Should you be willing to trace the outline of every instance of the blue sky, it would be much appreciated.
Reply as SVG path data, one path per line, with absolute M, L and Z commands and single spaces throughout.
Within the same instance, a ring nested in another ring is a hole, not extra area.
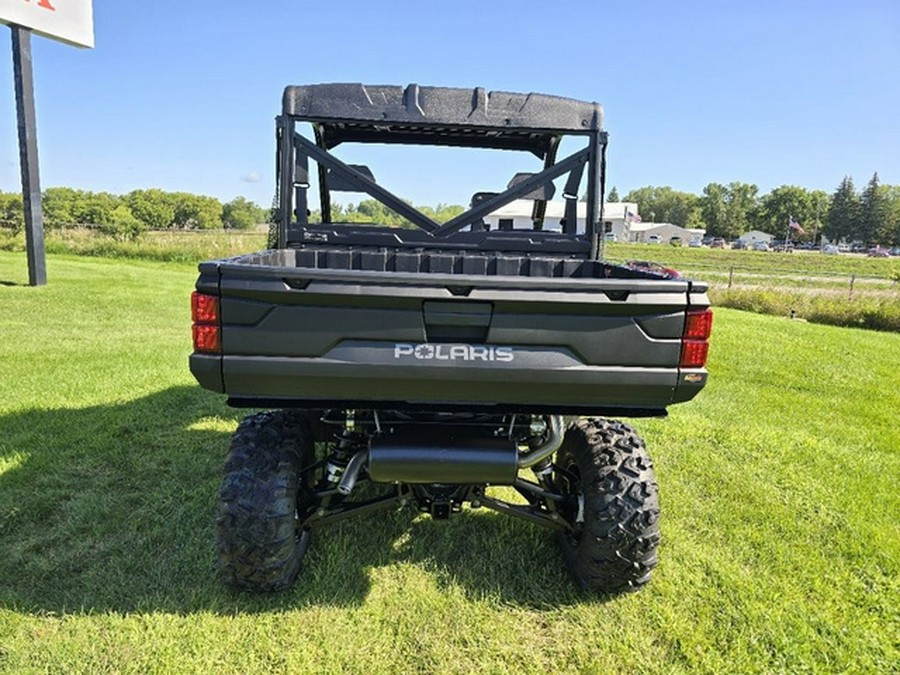
M 752 181 L 764 192 L 785 183 L 832 192 L 846 173 L 861 187 L 877 171 L 883 183 L 900 184 L 900 6 L 896 0 L 678 1 L 517 2 L 498 0 L 325 2 L 174 0 L 133 1 L 94 0 L 96 49 L 84 51 L 34 36 L 33 45 L 42 187 L 65 186 L 118 193 L 150 187 L 212 195 L 226 201 L 240 194 L 268 206 L 274 191 L 274 120 L 284 85 L 324 82 L 411 83 L 546 93 L 602 102 L 610 135 L 609 182 L 621 192 L 647 185 L 665 185 L 699 194 L 708 182 Z M 496 160 L 443 151 L 418 154 L 413 169 L 396 154 L 377 148 L 341 157 L 370 162 L 380 183 L 419 204 L 465 203 L 474 190 L 502 188 L 509 176 L 507 156 Z M 11 57 L 0 58 L 0 191 L 20 190 Z

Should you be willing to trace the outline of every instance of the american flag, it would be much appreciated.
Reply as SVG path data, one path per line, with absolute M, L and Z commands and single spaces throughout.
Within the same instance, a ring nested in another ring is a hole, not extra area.
M 630 212 L 630 210 L 626 209 L 625 217 L 625 221 L 637 223 L 643 222 L 641 218 L 638 214 Z
M 790 215 L 789 226 L 790 228 L 800 234 L 803 234 L 805 231 L 797 221 Z

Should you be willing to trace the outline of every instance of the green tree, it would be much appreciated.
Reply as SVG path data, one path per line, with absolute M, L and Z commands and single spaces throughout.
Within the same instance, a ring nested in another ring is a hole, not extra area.
M 171 228 L 175 219 L 175 200 L 172 195 L 159 189 L 149 189 L 145 190 L 135 190 L 126 195 L 125 201 L 133 215 L 148 228 L 157 230 Z
M 405 222 L 404 220 L 385 205 L 373 199 L 364 199 L 356 206 L 356 212 L 364 223 L 366 221 L 386 225 L 398 226 Z
M 222 227 L 222 218 L 223 208 L 221 203 L 216 198 L 188 193 L 173 193 L 175 204 L 174 225 L 179 228 L 186 229 L 213 229 Z
M 122 203 L 119 197 L 105 192 L 96 193 L 84 191 L 77 191 L 72 213 L 75 224 L 90 225 L 102 225 L 111 223 L 113 211 Z
M 609 193 L 607 198 L 607 202 L 620 202 L 619 195 L 617 189 L 614 185 Z
M 374 199 L 364 199 L 354 206 L 352 203 L 342 208 L 339 215 L 337 207 L 333 205 L 332 220 L 353 223 L 370 223 L 398 227 L 413 227 L 410 223 L 383 204 Z
M 12 229 L 14 233 L 18 233 L 24 230 L 24 208 L 21 194 L 0 192 L 0 225 L 8 229 Z
M 883 185 L 882 188 L 887 198 L 891 214 L 890 219 L 889 231 L 886 238 L 883 241 L 894 246 L 900 246 L 900 186 L 892 185 Z
M 101 226 L 101 231 L 118 239 L 132 241 L 138 238 L 141 234 L 147 230 L 147 226 L 141 221 L 136 218 L 126 204 L 122 203 L 115 208 L 110 215 L 110 222 L 106 223 Z
M 726 219 L 728 226 L 731 230 L 740 234 L 750 229 L 759 203 L 758 194 L 758 187 L 754 184 L 731 182 L 728 186 L 728 198 L 726 202 Z
M 249 229 L 259 224 L 266 222 L 267 212 L 256 204 L 241 196 L 239 196 L 222 206 L 222 220 L 223 226 L 227 229 L 240 229 L 244 230 Z
M 355 205 L 351 203 L 344 205 L 332 203 L 332 220 L 336 222 L 357 223 L 369 223 L 397 227 L 415 228 L 416 227 L 375 199 L 365 199 Z M 439 203 L 435 207 L 425 206 L 414 207 L 428 217 L 439 223 L 444 223 L 466 211 L 464 206 Z M 318 212 L 314 211 L 310 219 L 314 221 L 319 217 Z
M 111 223 L 112 212 L 121 204 L 121 198 L 115 195 L 104 192 L 97 193 L 64 187 L 55 187 L 46 189 L 42 198 L 42 204 L 45 224 L 51 228 L 75 225 L 101 225 Z
M 789 185 L 784 185 L 772 190 L 761 198 L 756 221 L 758 228 L 782 238 L 787 234 L 794 236 L 794 232 L 788 233 L 788 225 L 792 216 L 807 231 L 811 232 L 812 224 L 815 219 L 815 203 L 812 193 L 803 188 Z
M 422 213 L 439 223 L 444 223 L 459 215 L 465 211 L 464 207 L 457 205 L 451 205 L 439 203 L 436 207 L 421 206 L 417 207 Z
M 78 220 L 75 215 L 79 203 L 83 198 L 83 194 L 71 188 L 65 187 L 52 187 L 46 189 L 42 195 L 42 204 L 43 220 L 46 227 L 51 228 L 59 228 L 76 224 Z
M 750 229 L 755 217 L 759 202 L 757 195 L 758 190 L 757 185 L 732 181 L 729 185 L 710 183 L 703 189 L 703 196 L 699 199 L 701 218 L 706 227 L 708 235 L 721 237 L 729 239 L 737 237 Z
M 810 192 L 812 207 L 814 211 L 812 217 L 808 216 L 806 222 L 810 226 L 804 225 L 809 240 L 815 243 L 819 240 L 819 236 L 823 230 L 823 223 L 827 221 L 828 213 L 831 201 L 829 194 L 822 190 L 814 190 Z
M 729 232 L 727 217 L 727 210 L 728 190 L 726 186 L 716 183 L 709 183 L 703 190 L 703 195 L 700 199 L 700 205 L 701 217 L 706 227 L 707 235 L 726 238 L 734 238 L 738 233 Z
M 832 196 L 830 205 L 823 230 L 826 237 L 831 241 L 837 242 L 851 238 L 857 229 L 860 216 L 860 202 L 852 178 L 848 174 L 842 181 Z
M 656 222 L 667 222 L 683 227 L 698 227 L 701 222 L 699 197 L 691 193 L 677 191 L 668 186 L 662 187 L 647 186 L 630 191 L 625 197 L 623 201 L 637 203 L 638 209 L 644 220 L 652 220 Z
M 860 203 L 861 207 L 858 227 L 854 234 L 854 238 L 867 244 L 887 241 L 893 228 L 891 207 L 888 193 L 880 187 L 877 171 L 862 192 Z

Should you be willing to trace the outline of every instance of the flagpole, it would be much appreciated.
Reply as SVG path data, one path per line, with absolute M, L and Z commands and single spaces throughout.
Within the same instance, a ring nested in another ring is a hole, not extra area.
M 815 247 L 817 235 L 819 225 L 820 225 L 819 221 L 820 207 L 820 199 L 817 199 L 816 208 L 816 223 L 814 229 L 813 240 L 813 244 Z

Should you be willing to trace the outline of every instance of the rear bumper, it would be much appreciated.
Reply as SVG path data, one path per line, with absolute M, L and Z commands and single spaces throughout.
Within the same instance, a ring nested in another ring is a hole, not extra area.
M 662 415 L 669 404 L 692 398 L 703 385 L 679 390 L 679 369 L 584 365 L 565 349 L 495 348 L 490 352 L 474 351 L 468 345 L 428 345 L 428 349 L 417 349 L 423 345 L 349 341 L 336 346 L 324 357 L 227 356 L 191 355 L 191 370 L 203 387 L 228 394 L 234 405 L 380 407 L 489 408 L 565 414 L 615 412 L 622 415 Z

